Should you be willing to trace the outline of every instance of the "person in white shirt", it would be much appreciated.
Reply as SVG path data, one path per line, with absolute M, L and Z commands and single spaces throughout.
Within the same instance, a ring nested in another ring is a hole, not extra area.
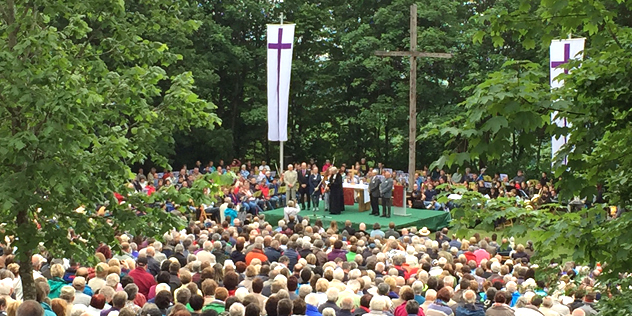
M 286 222 L 288 222 L 290 216 L 294 216 L 294 218 L 297 218 L 298 212 L 299 214 L 300 210 L 298 207 L 299 206 L 295 206 L 295 202 L 290 200 L 290 201 L 287 202 L 287 206 L 284 209 L 284 218 Z
M 259 165 L 259 170 L 261 170 L 265 169 L 269 171 L 270 169 L 270 168 L 266 163 L 266 161 L 262 161 L 260 167 Z

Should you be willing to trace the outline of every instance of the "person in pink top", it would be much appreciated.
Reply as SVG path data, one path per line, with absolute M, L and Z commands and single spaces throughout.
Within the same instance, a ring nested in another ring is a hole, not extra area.
M 322 172 L 326 172 L 332 165 L 331 166 L 330 160 L 327 159 L 325 163 L 322 168 Z
M 481 240 L 479 244 L 480 248 L 473 252 L 476 258 L 476 261 L 477 265 L 481 265 L 480 264 L 483 259 L 489 260 L 490 258 L 490 254 L 486 250 L 488 246 L 487 242 L 485 240 Z

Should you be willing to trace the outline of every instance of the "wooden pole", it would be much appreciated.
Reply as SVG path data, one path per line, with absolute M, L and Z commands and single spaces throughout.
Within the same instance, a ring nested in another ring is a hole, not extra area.
M 416 91 L 417 69 L 416 56 L 412 54 L 410 56 L 410 84 L 409 97 L 410 101 L 409 118 L 409 161 L 408 165 L 409 179 L 409 184 L 408 191 L 412 191 L 413 187 L 416 159 L 416 137 L 417 121 L 416 117 L 417 113 Z M 410 10 L 410 51 L 414 53 L 417 49 L 417 5 L 412 3 Z
M 447 53 L 443 53 L 421 52 L 417 51 L 417 7 L 414 3 L 410 9 L 410 51 L 376 51 L 374 55 L 384 57 L 409 57 L 410 61 L 410 83 L 409 100 L 410 104 L 409 115 L 409 163 L 408 167 L 409 177 L 409 191 L 412 191 L 414 178 L 416 157 L 416 132 L 417 122 L 416 118 L 417 110 L 416 94 L 417 66 L 417 58 L 451 58 L 453 54 Z M 385 131 L 387 138 L 389 134 Z

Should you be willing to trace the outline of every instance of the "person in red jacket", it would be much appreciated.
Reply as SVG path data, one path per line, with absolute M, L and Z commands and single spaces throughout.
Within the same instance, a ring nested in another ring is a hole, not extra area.
M 468 263 L 471 261 L 475 261 L 476 263 L 476 256 L 474 253 L 475 249 L 477 249 L 473 246 L 470 246 L 467 251 L 463 253 L 466 258 Z
M 146 297 L 148 296 L 150 288 L 154 285 L 156 285 L 156 282 L 152 274 L 146 271 L 147 263 L 147 257 L 140 257 L 137 261 L 137 266 L 134 270 L 130 271 L 128 275 L 134 280 L 134 284 L 138 285 L 138 292 L 142 294 Z
M 255 243 L 254 247 L 246 256 L 246 265 L 250 265 L 251 261 L 256 258 L 261 260 L 262 263 L 267 262 L 268 258 L 267 257 L 263 251 L 263 245 L 259 243 Z

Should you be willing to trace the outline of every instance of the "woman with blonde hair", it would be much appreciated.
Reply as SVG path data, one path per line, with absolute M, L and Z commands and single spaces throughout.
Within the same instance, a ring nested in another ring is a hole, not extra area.
M 511 256 L 514 261 L 518 259 L 521 259 L 523 263 L 524 262 L 528 263 L 530 259 L 530 256 L 525 252 L 525 248 L 524 245 L 520 244 L 519 243 L 516 247 L 515 251 Z
M 17 314 L 17 310 L 21 304 L 23 302 L 19 301 L 14 301 L 6 305 L 6 315 L 9 316 L 16 316 Z
M 50 292 L 48 297 L 51 299 L 59 298 L 61 292 L 61 288 L 66 285 L 66 282 L 62 279 L 65 273 L 65 270 L 61 264 L 53 264 L 50 271 L 52 278 L 48 282 L 50 288 Z
M 330 226 L 327 230 L 326 233 L 329 235 L 333 235 L 338 233 L 338 226 L 336 221 L 335 220 L 330 222 Z

